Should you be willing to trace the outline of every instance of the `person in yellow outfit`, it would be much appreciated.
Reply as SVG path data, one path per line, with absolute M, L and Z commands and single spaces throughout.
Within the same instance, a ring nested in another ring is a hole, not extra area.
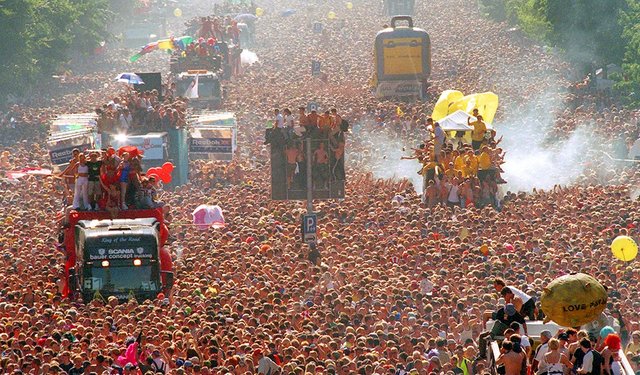
M 470 117 L 467 119 L 468 125 L 473 127 L 472 136 L 472 146 L 474 151 L 479 150 L 481 146 L 485 136 L 487 129 L 486 125 L 483 121 L 482 115 L 476 115 L 476 121 L 470 123 Z M 474 114 L 477 113 L 474 109 Z
M 468 150 L 464 156 L 464 160 L 465 164 L 463 171 L 464 177 L 476 176 L 478 171 L 478 159 L 472 150 Z
M 423 166 L 421 170 L 417 173 L 425 177 L 425 183 L 428 181 L 435 181 L 435 175 L 442 171 L 442 167 L 437 162 L 432 159 L 426 159 L 421 161 Z
M 479 180 L 484 181 L 491 173 L 492 164 L 491 157 L 489 153 L 489 147 L 485 145 L 482 147 L 482 151 L 478 157 L 478 176 Z
M 451 179 L 457 176 L 457 172 L 455 168 L 454 169 L 454 164 L 453 162 L 449 162 L 445 170 L 445 176 Z
M 454 169 L 457 171 L 463 171 L 465 164 L 464 155 L 459 152 L 460 151 L 454 150 L 452 154 L 452 158 L 454 165 Z

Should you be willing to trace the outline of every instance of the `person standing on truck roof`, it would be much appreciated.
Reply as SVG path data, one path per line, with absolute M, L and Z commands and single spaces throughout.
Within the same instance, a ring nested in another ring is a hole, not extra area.
M 434 144 L 434 153 L 436 161 L 440 161 L 438 159 L 443 146 L 445 141 L 446 135 L 444 131 L 438 122 L 434 122 L 433 124 Z
M 518 309 L 522 316 L 527 317 L 531 320 L 535 320 L 535 299 L 523 292 L 519 289 L 512 286 L 507 287 L 505 281 L 500 278 L 496 278 L 493 283 L 495 290 L 502 295 L 507 303 L 513 303 Z
M 470 122 L 471 116 L 467 120 L 468 125 L 473 127 L 472 134 L 472 147 L 474 151 L 479 150 L 485 138 L 485 134 L 487 130 L 486 124 L 485 124 L 481 115 L 476 115 L 478 110 L 474 110 L 474 116 L 476 117 L 476 121 Z
M 340 126 L 342 122 L 342 117 L 337 113 L 337 109 L 335 108 L 333 108 L 330 110 L 331 114 L 331 127 L 332 129 L 336 128 L 340 128 Z
M 102 194 L 102 189 L 100 179 L 100 172 L 102 165 L 102 161 L 98 160 L 98 152 L 94 151 L 90 153 L 89 160 L 85 163 L 88 167 L 88 189 L 89 203 L 93 208 L 94 210 L 98 211 L 98 201 Z
M 89 168 L 86 162 L 86 158 L 84 154 L 80 154 L 78 158 L 78 163 L 75 168 L 75 184 L 73 204 L 72 207 L 75 209 L 82 209 L 89 210 L 92 208 L 90 205 L 88 193 L 88 184 Z M 80 200 L 82 198 L 82 205 L 81 207 Z
M 279 109 L 275 109 L 274 111 L 275 119 L 275 127 L 280 129 L 284 128 L 284 118 Z
M 283 109 L 284 116 L 285 136 L 288 141 L 292 138 L 294 131 L 295 121 L 291 111 L 287 108 Z
M 131 168 L 130 157 L 129 153 L 125 152 L 122 156 L 123 159 L 120 164 L 118 168 L 119 172 L 119 177 L 121 200 L 120 198 L 121 204 L 121 209 L 126 210 L 128 208 L 125 202 L 126 196 L 129 180 L 129 175 L 131 172 Z
M 65 195 L 66 205 L 73 201 L 73 194 L 75 190 L 75 174 L 71 172 L 74 171 L 78 161 L 78 157 L 80 154 L 80 150 L 75 147 L 72 151 L 72 157 L 70 161 L 68 166 L 60 173 L 59 177 L 64 178 Z

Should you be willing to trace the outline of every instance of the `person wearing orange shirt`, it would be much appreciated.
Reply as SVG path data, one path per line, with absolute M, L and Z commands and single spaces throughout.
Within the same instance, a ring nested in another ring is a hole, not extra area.
M 308 121 L 308 117 L 305 112 L 305 107 L 300 107 L 298 108 L 299 114 L 298 122 L 299 126 L 301 126 L 307 128 L 309 125 Z
M 336 108 L 332 108 L 331 111 L 331 127 L 332 129 L 339 128 L 342 122 L 342 120 L 341 116 L 337 113 L 337 109 Z
M 332 124 L 332 120 L 329 111 L 325 111 L 318 119 L 318 128 L 319 126 L 321 132 L 324 133 L 328 133 L 330 129 Z
M 307 123 L 309 127 L 317 127 L 318 125 L 319 116 L 318 115 L 316 110 L 314 108 L 309 115 L 306 116 L 307 120 Z

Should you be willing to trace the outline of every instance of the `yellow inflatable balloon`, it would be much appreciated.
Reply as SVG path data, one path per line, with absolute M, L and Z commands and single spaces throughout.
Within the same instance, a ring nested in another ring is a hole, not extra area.
M 492 92 L 478 93 L 465 96 L 459 91 L 455 90 L 446 90 L 441 95 L 435 106 L 432 114 L 432 118 L 437 121 L 458 110 L 462 110 L 470 115 L 475 108 L 479 109 L 479 114 L 482 115 L 485 123 L 490 124 L 493 122 L 498 106 L 499 99 L 497 95 Z
M 264 9 L 260 8 L 261 7 L 257 7 L 255 12 L 256 14 L 256 16 L 260 17 L 264 15 Z
M 440 96 L 433 110 L 432 117 L 434 121 L 438 121 L 442 119 L 448 115 L 454 112 L 449 112 L 449 106 L 453 103 L 464 97 L 464 95 L 462 92 L 455 90 L 445 90 Z
M 182 10 L 180 8 L 176 8 L 173 13 L 175 17 L 181 17 L 182 15 Z
M 328 14 L 328 19 L 332 20 L 336 18 L 336 13 L 332 11 L 331 10 Z
M 346 8 L 348 9 L 352 9 L 353 7 L 353 3 L 349 2 L 346 3 Z
M 586 274 L 579 273 L 575 274 L 562 276 L 554 280 L 545 287 L 541 296 L 541 307 L 546 317 L 544 322 L 553 321 L 561 326 L 570 327 L 574 327 L 587 324 L 597 319 L 605 308 L 607 303 L 607 293 L 603 286 L 594 278 Z
M 458 110 L 462 110 L 470 114 L 472 113 L 473 109 L 478 109 L 483 118 L 485 123 L 490 124 L 492 123 L 498 107 L 498 96 L 491 92 L 490 92 L 468 95 L 460 99 L 451 105 L 449 109 L 452 113 Z
M 616 258 L 625 262 L 629 262 L 636 258 L 638 251 L 638 246 L 634 240 L 630 237 L 626 236 L 618 236 L 612 241 L 611 245 L 611 249 L 613 254 Z

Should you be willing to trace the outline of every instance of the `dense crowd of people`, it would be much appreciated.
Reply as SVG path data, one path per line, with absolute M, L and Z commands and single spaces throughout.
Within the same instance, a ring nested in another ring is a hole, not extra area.
M 589 273 L 608 288 L 609 298 L 605 319 L 620 321 L 620 344 L 634 364 L 640 350 L 640 294 L 634 286 L 639 274 L 633 264 L 614 260 L 609 251 L 611 240 L 622 233 L 638 240 L 640 225 L 636 188 L 640 171 L 634 164 L 612 165 L 600 153 L 625 146 L 638 135 L 640 112 L 614 105 L 593 91 L 573 89 L 574 75 L 560 57 L 550 55 L 505 26 L 481 19 L 472 2 L 458 0 L 421 2 L 416 5 L 416 25 L 426 27 L 434 40 L 433 74 L 425 103 L 374 99 L 369 90 L 372 38 L 386 21 L 377 1 L 352 0 L 353 9 L 340 9 L 332 2 L 318 2 L 284 19 L 279 11 L 303 6 L 298 2 L 287 1 L 257 5 L 268 10 L 255 31 L 265 43 L 255 48 L 261 60 L 231 81 L 225 107 L 238 115 L 238 159 L 231 164 L 203 161 L 191 163 L 190 182 L 164 194 L 163 202 L 171 208 L 170 250 L 175 260 L 176 281 L 171 298 L 118 304 L 116 300 L 96 300 L 86 305 L 61 298 L 64 254 L 57 250 L 55 215 L 62 207 L 60 184 L 54 179 L 32 175 L 16 181 L 0 180 L 0 322 L 1 372 L 6 373 L 112 373 L 135 374 L 159 372 L 178 374 L 485 374 L 489 366 L 480 356 L 485 336 L 485 313 L 509 324 L 527 311 L 501 292 L 492 281 L 502 277 L 510 291 L 518 290 L 538 302 L 543 287 L 558 276 L 574 272 Z M 351 126 L 345 143 L 346 195 L 344 200 L 314 202 L 319 221 L 318 245 L 312 248 L 300 243 L 301 203 L 270 200 L 269 145 L 264 145 L 264 124 L 274 120 L 273 108 L 292 108 L 313 101 L 322 109 L 335 107 Z M 43 95 L 3 113 L 0 129 L 0 170 L 16 170 L 29 166 L 49 166 L 43 138 L 33 137 L 30 128 L 44 126 L 54 114 L 92 111 L 98 103 L 105 103 L 116 128 L 126 106 L 137 128 L 149 117 L 145 95 L 154 109 L 181 112 L 185 107 L 179 100 L 163 104 L 153 94 L 121 94 L 122 85 L 102 86 L 119 72 L 134 70 L 126 51 L 112 50 L 99 62 L 76 70 L 59 87 L 60 96 Z M 529 112 L 552 117 L 547 142 L 559 142 L 586 125 L 601 141 L 585 149 L 581 176 L 569 186 L 499 194 L 500 169 L 509 164 L 508 137 L 498 144 L 502 124 L 519 124 L 515 114 Z M 436 96 L 450 87 L 466 92 L 494 91 L 500 95 L 501 109 L 493 125 L 498 132 L 461 148 L 454 136 L 442 139 L 428 119 Z M 585 361 L 575 358 L 593 346 L 604 358 L 618 343 L 567 330 L 555 336 L 543 333 L 547 353 L 526 347 L 524 324 L 504 333 L 509 341 L 503 344 L 505 371 L 509 374 L 546 365 L 585 370 Z M 198 231 L 180 224 L 191 222 L 191 212 L 202 203 L 219 204 L 225 211 L 226 228 Z M 410 164 L 410 172 L 395 171 L 397 179 L 387 179 L 402 155 L 422 158 L 427 192 L 424 196 L 414 178 L 419 163 Z M 159 54 L 144 61 L 150 71 L 168 71 L 166 57 Z M 321 59 L 325 80 L 310 77 L 310 60 Z M 325 25 L 322 34 L 314 34 L 310 25 L 320 19 Z M 433 194 L 428 182 L 437 178 L 442 187 Z M 458 183 L 458 200 L 446 189 Z M 343 23 L 326 19 L 332 10 Z M 616 358 L 612 353 L 609 370 L 614 374 Z M 492 186 L 482 191 L 489 174 Z
M 162 94 L 156 90 L 140 92 L 135 90 L 129 90 L 114 97 L 105 104 L 95 109 L 95 112 L 98 116 L 98 132 L 108 134 L 142 134 L 154 131 L 165 131 L 172 129 L 186 127 L 186 121 L 188 101 L 182 94 L 176 92 L 175 82 L 164 86 Z

